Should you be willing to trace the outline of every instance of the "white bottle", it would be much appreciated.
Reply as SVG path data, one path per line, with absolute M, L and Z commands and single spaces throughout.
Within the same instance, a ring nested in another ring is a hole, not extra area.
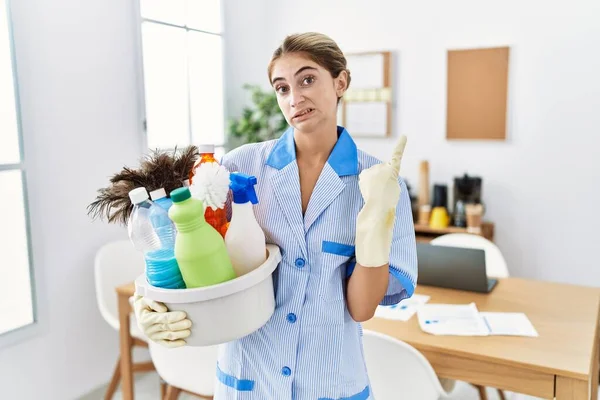
M 233 193 L 232 212 L 231 220 L 225 236 L 225 244 L 237 276 L 241 276 L 255 269 L 261 265 L 266 261 L 266 241 L 264 233 L 257 221 L 254 214 L 253 205 L 259 203 L 253 186 L 257 183 L 256 177 L 236 172 L 230 174 L 230 187 Z

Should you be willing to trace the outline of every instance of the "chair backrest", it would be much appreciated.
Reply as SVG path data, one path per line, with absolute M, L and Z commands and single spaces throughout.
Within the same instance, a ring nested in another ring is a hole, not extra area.
M 426 400 L 436 400 L 448 396 L 442 387 L 436 374 L 429 362 L 420 352 L 408 344 L 383 334 L 371 331 L 365 330 L 363 337 L 363 347 L 367 370 L 374 398 L 378 400 L 413 399 Z
M 160 377 L 168 384 L 192 393 L 204 396 L 213 396 L 214 392 L 216 375 L 216 370 L 218 355 L 218 346 L 197 347 L 185 346 L 177 348 L 166 348 L 159 344 L 149 341 L 149 348 L 152 361 Z
M 483 237 L 478 235 L 465 233 L 451 233 L 434 238 L 430 243 L 436 245 L 477 249 L 485 250 L 486 272 L 489 277 L 503 278 L 509 276 L 509 271 L 505 260 L 500 250 L 494 243 Z
M 115 290 L 117 286 L 134 281 L 145 269 L 145 262 L 142 253 L 136 250 L 133 245 L 129 240 L 122 240 L 108 243 L 102 246 L 98 251 L 95 258 L 95 264 L 94 269 L 96 294 L 98 306 L 102 315 L 111 325 L 118 324 L 118 315 L 117 296 Z

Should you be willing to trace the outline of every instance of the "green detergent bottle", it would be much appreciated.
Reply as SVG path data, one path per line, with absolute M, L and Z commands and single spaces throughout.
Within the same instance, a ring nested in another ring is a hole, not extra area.
M 182 276 L 187 288 L 192 288 L 208 286 L 218 284 L 235 278 L 236 276 L 222 236 L 205 220 L 203 204 L 201 200 L 191 197 L 190 191 L 186 186 L 174 190 L 169 194 L 173 204 L 169 210 L 169 216 L 177 228 L 177 235 L 175 241 L 175 254 Z

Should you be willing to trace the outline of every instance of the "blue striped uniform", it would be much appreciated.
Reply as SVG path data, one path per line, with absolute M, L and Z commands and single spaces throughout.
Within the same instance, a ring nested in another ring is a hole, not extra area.
M 280 139 L 242 146 L 226 154 L 221 162 L 230 172 L 238 171 L 257 177 L 256 191 L 259 201 L 254 210 L 258 221 L 265 233 L 268 243 L 279 245 L 283 258 L 273 276 L 276 293 L 276 308 L 273 316 L 261 329 L 243 338 L 220 346 L 215 400 L 232 399 L 364 400 L 373 398 L 363 357 L 361 326 L 350 317 L 345 300 L 345 286 L 353 268 L 356 218 L 363 204 L 358 182 L 359 171 L 381 162 L 359 150 L 346 130 L 338 126 L 338 140 L 318 179 L 304 216 L 301 207 L 301 195 L 292 128 L 288 129 Z M 391 252 L 389 288 L 381 304 L 395 304 L 413 294 L 417 276 L 416 247 L 410 201 L 405 183 L 400 179 L 402 190 L 398 207 Z

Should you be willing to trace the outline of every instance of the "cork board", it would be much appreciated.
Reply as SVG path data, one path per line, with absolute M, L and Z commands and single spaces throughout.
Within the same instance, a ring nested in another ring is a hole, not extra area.
M 509 60 L 509 47 L 480 49 L 448 51 L 447 60 L 447 127 L 446 131 L 447 139 L 496 140 L 506 140 L 506 124 Z

